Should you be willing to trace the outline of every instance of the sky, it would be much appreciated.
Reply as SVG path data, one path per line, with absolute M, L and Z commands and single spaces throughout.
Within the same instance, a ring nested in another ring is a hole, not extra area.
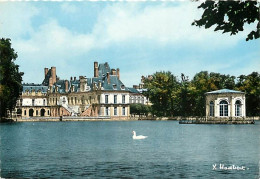
M 128 87 L 140 83 L 141 76 L 147 76 L 158 71 L 170 71 L 179 78 L 182 72 L 191 79 L 197 72 L 206 71 L 237 76 L 242 74 L 247 75 L 255 71 L 259 72 L 260 66 L 260 40 L 245 41 L 247 34 L 254 28 L 255 24 L 245 26 L 245 30 L 234 36 L 220 32 L 214 32 L 214 28 L 206 29 L 190 25 L 194 20 L 200 18 L 203 11 L 197 8 L 200 2 L 182 1 L 159 2 L 155 1 L 146 2 L 94 1 L 62 1 L 58 2 L 42 1 L 0 2 L 0 38 L 11 38 L 12 46 L 18 54 L 16 62 L 20 67 L 20 71 L 24 72 L 23 83 L 42 83 L 44 76 L 44 68 L 56 67 L 57 75 L 62 79 L 70 79 L 71 75 L 77 77 L 82 76 L 93 77 L 94 73 L 93 65 L 95 61 L 102 63 L 108 62 L 111 68 L 119 68 L 121 81 Z

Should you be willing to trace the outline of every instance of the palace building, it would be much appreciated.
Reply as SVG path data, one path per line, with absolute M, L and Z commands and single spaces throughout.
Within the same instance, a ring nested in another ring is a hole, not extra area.
M 214 91 L 206 93 L 206 117 L 208 120 L 221 119 L 225 120 L 233 119 L 231 120 L 240 119 L 245 119 L 246 115 L 245 94 L 244 92 L 226 89 L 222 89 L 220 90 Z
M 79 76 L 79 78 L 74 77 L 69 80 L 63 80 L 59 79 L 56 73 L 56 67 L 51 67 L 51 69 L 45 68 L 44 71 L 44 79 L 42 84 L 23 84 L 23 90 L 20 98 L 17 103 L 16 111 L 19 117 L 24 118 L 39 117 L 81 116 L 90 117 L 108 117 L 114 119 L 128 119 L 130 115 L 130 106 L 129 102 L 130 96 L 137 95 L 134 93 L 141 93 L 138 91 L 134 91 L 131 89 L 126 87 L 120 79 L 120 72 L 119 68 L 115 69 L 111 69 L 108 63 L 104 63 L 98 64 L 98 62 L 94 62 L 94 77 L 90 78 L 83 76 Z

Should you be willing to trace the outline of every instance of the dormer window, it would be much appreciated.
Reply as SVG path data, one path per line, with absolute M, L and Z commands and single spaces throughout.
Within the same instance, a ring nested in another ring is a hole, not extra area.
M 117 89 L 117 85 L 115 84 L 113 84 L 113 89 L 116 90 Z
M 85 90 L 86 91 L 90 91 L 90 87 L 86 85 Z
M 125 90 L 125 85 L 121 85 L 121 89 L 124 90 Z

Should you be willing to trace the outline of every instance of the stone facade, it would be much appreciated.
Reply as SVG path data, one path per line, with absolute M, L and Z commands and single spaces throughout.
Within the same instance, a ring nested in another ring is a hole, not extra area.
M 144 82 L 145 78 L 143 75 L 141 78 L 141 83 L 140 81 L 139 85 L 133 85 L 133 87 L 128 89 L 130 90 L 129 102 L 131 104 L 137 104 L 152 105 L 149 100 L 149 98 L 147 98 L 143 93 L 148 89 L 144 89 Z
M 246 116 L 245 93 L 243 92 L 233 90 L 223 89 L 206 93 L 206 117 L 208 120 L 221 119 L 228 120 L 233 119 L 231 120 L 240 119 L 244 119 Z
M 51 67 L 51 69 L 45 68 L 44 71 L 44 79 L 42 83 L 38 85 L 32 84 L 23 84 L 23 92 L 19 100 L 16 108 L 21 117 L 47 116 L 49 117 L 70 116 L 103 117 L 101 116 L 109 117 L 113 119 L 128 119 L 130 115 L 129 98 L 130 89 L 126 87 L 120 80 L 120 69 L 110 69 L 108 63 L 97 64 L 99 63 L 94 61 L 94 78 L 88 78 L 84 76 L 80 76 L 79 79 L 70 77 L 70 80 L 60 80 L 56 74 L 56 67 Z

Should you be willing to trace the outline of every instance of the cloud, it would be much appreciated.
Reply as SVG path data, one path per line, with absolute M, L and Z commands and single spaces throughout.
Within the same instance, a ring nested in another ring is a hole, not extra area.
M 1 37 L 14 39 L 17 38 L 23 38 L 28 36 L 29 34 L 34 33 L 33 27 L 32 26 L 31 19 L 39 13 L 38 9 L 31 5 L 27 3 L 20 3 L 19 6 L 15 3 L 11 3 L 3 2 L 0 5 L 0 10 L 1 14 L 0 19 L 0 33 Z
M 89 59 L 88 55 L 95 51 L 94 58 L 100 57 L 103 52 L 106 58 L 110 58 L 112 51 L 105 51 L 112 48 L 125 49 L 126 54 L 119 53 L 117 59 L 121 66 L 117 65 L 120 68 L 125 64 L 131 65 L 122 69 L 121 74 L 123 80 L 123 75 L 130 77 L 126 80 L 132 83 L 138 83 L 141 75 L 150 74 L 159 70 L 170 70 L 177 74 L 181 73 L 185 70 L 192 74 L 203 68 L 217 70 L 223 68 L 222 62 L 213 62 L 203 60 L 205 56 L 200 57 L 199 54 L 207 49 L 205 53 L 209 54 L 213 51 L 221 51 L 222 49 L 234 47 L 241 39 L 245 39 L 247 32 L 243 32 L 235 36 L 230 36 L 219 32 L 215 32 L 211 29 L 199 28 L 191 25 L 194 19 L 199 19 L 202 12 L 196 8 L 199 3 L 191 2 L 184 2 L 173 5 L 170 3 L 145 4 L 140 2 L 136 3 L 105 3 L 97 15 L 97 20 L 91 30 L 87 31 L 82 30 L 77 32 L 68 26 L 65 26 L 59 18 L 51 13 L 51 17 L 45 14 L 45 18 L 40 21 L 37 21 L 41 13 L 43 13 L 41 7 L 33 6 L 33 3 L 22 3 L 18 5 L 10 3 L 1 4 L 0 9 L 1 13 L 0 20 L 0 25 L 5 28 L 0 28 L 0 36 L 11 36 L 14 47 L 18 53 L 22 70 L 26 72 L 24 78 L 27 83 L 33 80 L 41 82 L 42 76 L 36 78 L 35 74 L 43 70 L 43 67 L 57 66 L 60 71 L 59 75 L 63 78 L 67 78 L 70 75 L 84 75 L 87 67 L 84 66 L 88 60 L 91 65 L 92 61 L 100 59 Z M 73 14 L 81 12 L 78 8 L 82 8 L 86 11 L 91 11 L 91 7 L 83 6 L 75 6 L 71 3 L 62 3 L 52 12 L 59 11 L 68 14 Z M 163 47 L 170 47 L 176 51 L 186 49 L 187 53 L 193 50 L 193 54 L 181 59 L 173 54 L 160 54 Z M 32 23 L 34 18 L 37 22 L 37 27 Z M 81 22 L 86 23 L 88 16 Z M 138 60 L 143 62 L 135 66 Z M 137 70 L 137 73 L 132 73 L 133 70 Z M 170 61 L 171 57 L 175 60 Z M 162 61 L 168 58 L 168 61 Z M 153 56 L 157 55 L 158 59 Z
M 106 7 L 100 14 L 98 21 L 93 31 L 94 34 L 107 44 L 116 42 L 119 43 L 141 39 L 153 41 L 159 45 L 171 44 L 180 46 L 181 47 L 186 46 L 191 43 L 195 44 L 202 47 L 208 47 L 209 43 L 212 48 L 223 48 L 223 46 L 231 46 L 237 43 L 237 41 L 244 37 L 241 35 L 233 36 L 231 37 L 227 34 L 222 34 L 218 32 L 214 32 L 212 29 L 206 30 L 203 28 L 199 28 L 191 25 L 192 22 L 200 17 L 202 12 L 196 8 L 199 3 L 184 2 L 177 6 L 168 6 L 164 4 L 153 6 L 146 6 L 140 10 L 138 7 L 133 5 L 127 6 L 120 4 Z M 226 37 L 229 37 L 227 40 Z
M 61 10 L 66 13 L 70 13 L 69 14 L 71 13 L 72 14 L 76 12 L 77 12 L 77 7 L 76 6 L 71 4 L 72 3 L 68 4 L 70 3 L 63 3 L 61 6 Z

